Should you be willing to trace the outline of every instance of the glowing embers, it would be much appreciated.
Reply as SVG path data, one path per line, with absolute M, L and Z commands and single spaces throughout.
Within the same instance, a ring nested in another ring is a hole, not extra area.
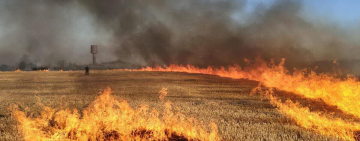
M 18 128 L 25 140 L 89 140 L 93 141 L 98 140 L 196 140 L 213 141 L 220 140 L 217 131 L 217 127 L 214 123 L 207 126 L 202 125 L 193 118 L 189 118 L 179 113 L 174 113 L 170 102 L 166 102 L 164 105 L 163 113 L 158 112 L 158 110 L 149 108 L 149 106 L 145 105 L 138 106 L 136 109 L 132 109 L 125 100 L 117 101 L 111 94 L 111 89 L 108 88 L 90 104 L 81 114 L 76 110 L 57 110 L 44 106 L 40 116 L 35 117 L 27 116 L 29 113 L 21 111 L 16 105 L 12 109 L 12 115 L 18 122 Z M 166 89 L 163 89 L 160 93 L 160 95 L 166 95 Z

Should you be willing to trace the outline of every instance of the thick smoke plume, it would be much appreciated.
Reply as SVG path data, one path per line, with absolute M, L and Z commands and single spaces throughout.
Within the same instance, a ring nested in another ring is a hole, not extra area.
M 91 55 L 89 49 L 89 44 L 100 44 L 107 41 L 104 33 L 102 36 L 97 36 L 100 29 L 92 26 L 93 20 L 88 14 L 87 10 L 83 8 L 74 1 L 42 0 L 5 0 L 0 2 L 0 58 L 0 64 L 14 65 L 15 63 L 19 64 L 25 62 L 31 62 L 38 66 L 45 65 L 56 65 L 63 60 L 72 63 L 87 63 Z
M 246 13 L 244 9 L 247 1 L 223 0 L 93 0 L 79 0 L 75 1 L 69 0 L 8 0 L 1 2 L 0 27 L 3 31 L 0 35 L 1 63 L 17 63 L 23 55 L 27 55 L 31 61 L 39 65 L 55 64 L 61 60 L 85 64 L 91 62 L 91 55 L 89 51 L 90 44 L 100 44 L 99 59 L 104 62 L 118 60 L 140 65 L 160 65 L 173 63 L 182 64 L 191 64 L 201 66 L 222 66 L 237 63 L 241 64 L 244 58 L 252 59 L 258 57 L 265 59 L 275 59 L 286 58 L 288 62 L 302 62 L 341 59 L 360 59 L 356 53 L 360 51 L 359 44 L 351 35 L 334 25 L 323 25 L 306 20 L 302 12 L 302 3 L 298 1 L 284 0 L 279 0 L 269 7 L 259 5 L 253 13 Z

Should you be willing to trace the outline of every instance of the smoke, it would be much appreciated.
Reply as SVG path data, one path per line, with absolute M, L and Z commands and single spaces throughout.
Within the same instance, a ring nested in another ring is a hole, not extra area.
M 32 62 L 39 66 L 44 65 L 53 65 L 61 60 L 65 60 L 68 62 L 87 63 L 91 55 L 89 49 L 90 44 L 102 43 L 107 41 L 105 34 L 100 34 L 103 36 L 97 36 L 97 29 L 92 26 L 93 20 L 81 6 L 74 2 L 69 1 L 43 0 L 7 0 L 3 1 L 0 1 L 0 30 L 3 32 L 0 32 L 0 63 L 15 65 L 13 64 L 22 62 L 25 55 L 29 62 Z
M 64 60 L 77 63 L 91 63 L 90 44 L 99 44 L 99 60 L 104 61 L 120 60 L 140 65 L 158 65 L 174 63 L 183 64 L 191 64 L 201 66 L 220 66 L 237 63 L 242 63 L 244 58 L 252 59 L 259 56 L 265 59 L 276 59 L 285 58 L 290 62 L 298 62 L 341 59 L 360 59 L 356 53 L 360 51 L 357 39 L 335 25 L 326 25 L 307 20 L 302 13 L 302 3 L 294 0 L 279 0 L 269 7 L 259 5 L 253 12 L 247 13 L 245 9 L 246 1 L 224 0 L 95 0 L 80 0 L 76 1 L 66 0 L 61 1 L 49 0 L 35 0 L 31 1 L 21 0 L 8 0 L 1 3 L 0 20 L 6 22 L 0 22 L 0 28 L 5 31 L 0 36 L 0 48 L 4 50 L 0 55 L 1 63 L 14 63 L 25 54 L 35 63 L 46 64 L 52 64 Z M 239 15 L 247 15 L 243 17 Z

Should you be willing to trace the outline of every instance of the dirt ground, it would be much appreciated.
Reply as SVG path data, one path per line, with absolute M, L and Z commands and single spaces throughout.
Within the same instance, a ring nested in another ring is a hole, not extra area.
M 323 136 L 297 126 L 291 119 L 281 115 L 277 112 L 276 107 L 271 106 L 269 101 L 265 100 L 259 95 L 250 95 L 250 91 L 259 84 L 255 81 L 245 80 L 241 79 L 237 80 L 208 75 L 164 72 L 137 72 L 115 71 L 106 70 L 108 71 L 92 71 L 90 76 L 85 76 L 83 71 L 61 72 L 0 72 L 0 140 L 22 140 L 16 129 L 16 123 L 11 117 L 8 108 L 10 105 L 16 103 L 28 106 L 35 117 L 40 111 L 39 106 L 36 106 L 39 100 L 35 97 L 40 97 L 42 103 L 51 107 L 63 107 L 71 109 L 76 108 L 81 110 L 94 100 L 98 93 L 107 87 L 111 87 L 116 98 L 121 98 L 126 100 L 134 107 L 141 104 L 144 104 L 156 107 L 164 104 L 158 99 L 158 92 L 165 86 L 168 90 L 168 95 L 165 97 L 165 101 L 169 100 L 182 113 L 189 117 L 192 117 L 205 123 L 213 122 L 218 125 L 219 133 L 222 139 L 234 141 L 245 140 L 326 140 L 338 140 L 335 138 Z M 314 101 L 298 98 L 299 101 L 305 101 L 302 103 L 319 103 L 318 101 Z M 281 94 L 284 99 L 292 94 Z M 332 108 L 325 105 L 319 106 L 331 109 Z M 293 99 L 297 99 L 294 95 Z

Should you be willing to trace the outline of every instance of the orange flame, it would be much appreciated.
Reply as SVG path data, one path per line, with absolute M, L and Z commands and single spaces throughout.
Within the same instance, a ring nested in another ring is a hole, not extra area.
M 167 94 L 167 88 L 162 88 L 162 89 L 159 93 L 159 99 L 162 101 Z
M 264 85 L 271 88 L 275 88 L 279 90 L 286 91 L 311 99 L 321 99 L 328 105 L 336 106 L 345 113 L 351 114 L 360 119 L 360 109 L 359 111 L 360 103 L 357 99 L 360 97 L 360 83 L 355 76 L 349 75 L 345 78 L 338 78 L 337 74 L 323 73 L 318 74 L 314 71 L 300 70 L 295 69 L 293 73 L 291 73 L 284 67 L 285 59 L 283 59 L 277 66 L 273 61 L 270 63 L 266 63 L 263 61 L 256 61 L 253 66 L 243 69 L 237 65 L 230 66 L 227 68 L 223 67 L 219 68 L 215 68 L 209 67 L 204 69 L 189 65 L 184 66 L 171 64 L 173 65 L 161 67 L 160 66 L 148 67 L 136 70 L 129 70 L 132 71 L 162 71 L 181 72 L 207 74 L 236 79 L 243 78 L 258 81 Z M 273 101 L 274 104 L 279 106 L 282 112 L 289 116 L 300 120 L 296 120 L 300 126 L 310 129 L 309 122 L 311 122 L 313 126 L 320 126 L 311 128 L 323 134 L 337 136 L 346 139 L 350 139 L 353 132 L 358 130 L 358 123 L 350 123 L 337 119 L 331 119 L 321 116 L 317 113 L 314 113 L 302 108 L 295 104 L 288 103 L 280 104 Z M 318 119 L 314 119 L 314 117 L 319 117 Z M 335 130 L 339 130 L 339 132 L 335 132 Z
M 13 71 L 15 72 L 20 72 L 21 70 L 20 69 L 16 69 L 16 70 Z
M 271 104 L 278 107 L 278 110 L 283 114 L 295 120 L 298 125 L 307 129 L 314 130 L 322 134 L 336 137 L 345 140 L 354 140 L 354 139 L 360 130 L 360 123 L 356 122 L 351 122 L 345 121 L 339 118 L 335 118 L 330 116 L 325 115 L 319 112 L 311 112 L 308 107 L 303 107 L 298 103 L 294 103 L 290 100 L 286 100 L 283 104 L 277 97 L 272 94 L 274 93 L 272 89 L 264 91 L 261 90 L 261 88 L 255 88 L 263 95 L 268 99 L 269 99 Z
M 130 106 L 125 100 L 117 101 L 111 94 L 111 89 L 107 87 L 96 100 L 89 104 L 89 106 L 80 114 L 76 109 L 72 110 L 57 110 L 44 106 L 40 116 L 35 118 L 29 117 L 27 113 L 19 110 L 16 105 L 12 109 L 12 115 L 18 122 L 18 128 L 25 140 L 29 141 L 48 140 L 87 140 L 91 141 L 100 140 L 179 140 L 183 139 L 194 140 L 216 141 L 220 139 L 217 133 L 217 127 L 215 124 L 211 124 L 211 129 L 208 129 L 193 118 L 188 118 L 181 114 L 172 112 L 170 102 L 165 102 L 165 113 L 161 114 L 155 109 L 149 109 L 149 106 L 143 105 L 133 109 Z
M 337 59 L 335 59 L 334 61 L 333 59 L 333 64 L 335 64 L 339 65 L 339 62 L 338 64 Z
M 158 66 L 152 67 L 147 67 L 140 69 L 130 71 L 165 71 L 178 72 L 195 73 L 215 75 L 236 79 L 244 78 L 258 81 L 269 87 L 273 87 L 277 89 L 294 93 L 308 98 L 324 100 L 327 104 L 337 106 L 346 113 L 352 114 L 360 118 L 360 110 L 357 108 L 360 107 L 360 102 L 353 100 L 360 97 L 360 83 L 357 78 L 351 75 L 344 79 L 337 78 L 335 74 L 318 74 L 313 71 L 308 72 L 305 70 L 295 70 L 295 72 L 291 74 L 289 72 L 284 66 L 285 58 L 277 66 L 273 63 L 267 64 L 263 62 L 259 63 L 254 67 L 250 69 L 243 69 L 237 65 L 229 66 L 226 70 L 223 66 L 219 69 L 210 67 L 203 69 L 189 65 L 184 66 L 171 64 L 173 65 L 162 67 Z
M 36 70 L 38 71 L 49 72 L 49 69 L 45 69 L 43 70 Z

